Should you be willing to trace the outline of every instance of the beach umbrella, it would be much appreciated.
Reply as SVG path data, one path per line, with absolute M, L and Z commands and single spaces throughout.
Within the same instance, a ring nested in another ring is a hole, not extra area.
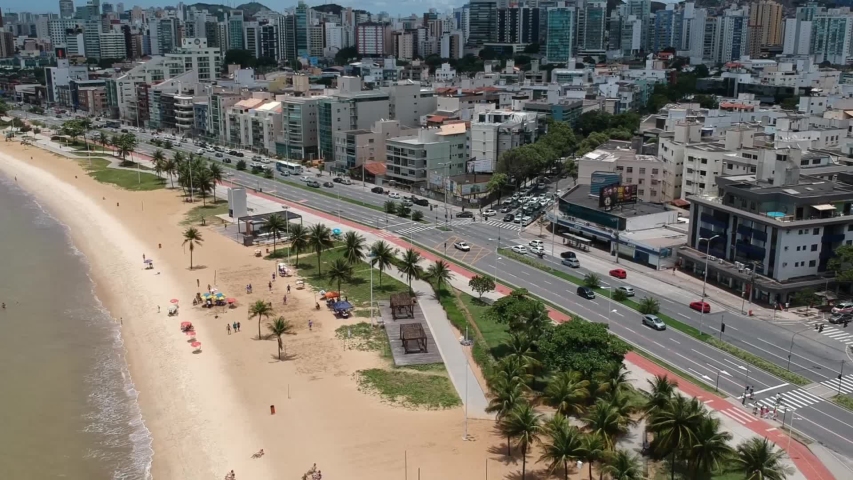
M 192 330 L 188 330 L 184 333 L 188 336 L 195 336 L 196 333 L 194 329 Z
M 151 259 L 147 259 L 143 261 L 145 262 L 143 263 L 149 264 L 153 263 L 153 260 Z
M 179 302 L 179 300 L 174 298 L 169 301 L 174 304 L 180 303 Z
M 213 296 L 218 300 L 223 300 L 226 298 L 224 294 L 220 292 L 218 292 Z
M 235 298 L 227 298 L 226 300 L 228 304 L 233 304 L 237 302 L 237 299 Z
M 183 327 L 192 326 L 192 323 L 188 321 L 184 321 L 186 322 L 181 322 L 181 327 Z
M 335 235 L 339 235 L 343 232 L 340 229 L 336 228 L 332 230 L 332 233 Z
M 201 347 L 201 342 L 195 341 L 190 344 L 192 347 L 197 348 Z

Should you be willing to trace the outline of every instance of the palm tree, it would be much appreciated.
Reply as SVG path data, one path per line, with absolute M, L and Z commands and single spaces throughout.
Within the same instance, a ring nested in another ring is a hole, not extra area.
M 327 277 L 330 282 L 337 282 L 338 292 L 341 292 L 341 283 L 345 281 L 348 282 L 352 279 L 353 273 L 353 268 L 344 258 L 337 258 L 332 264 L 327 271 Z
M 443 260 L 439 260 L 429 266 L 426 272 L 426 277 L 435 283 L 437 292 L 441 292 L 443 285 L 448 283 L 452 280 L 453 276 L 448 263 Z
M 550 476 L 561 465 L 564 469 L 564 480 L 568 480 L 568 472 L 569 462 L 573 463 L 584 456 L 583 444 L 583 435 L 577 427 L 571 426 L 563 415 L 557 413 L 546 425 L 544 429 L 549 441 L 543 445 L 543 453 L 538 461 L 548 463 L 548 471 Z
M 196 160 L 197 161 L 193 161 L 193 178 L 192 187 L 199 192 L 203 200 L 203 205 L 206 205 L 206 197 L 214 188 L 214 183 L 211 177 L 209 169 L 206 165 Z
M 675 476 L 677 454 L 695 443 L 696 432 L 705 414 L 703 405 L 696 398 L 690 399 L 678 394 L 671 399 L 667 406 L 657 411 L 649 418 L 648 429 L 655 433 L 655 449 L 664 455 L 671 454 L 671 478 L 674 480 Z
M 222 168 L 219 164 L 215 163 L 211 163 L 208 168 L 211 180 L 213 184 L 213 188 L 212 190 L 214 198 L 214 204 L 216 201 L 216 190 L 215 188 L 217 183 L 221 183 L 223 179 L 223 172 Z
M 291 248 L 296 254 L 296 265 L 299 265 L 299 254 L 305 251 L 310 247 L 309 240 L 309 231 L 301 224 L 294 224 L 289 226 L 289 232 Z
M 643 408 L 648 416 L 652 416 L 659 410 L 667 406 L 675 393 L 675 388 L 678 384 L 676 381 L 670 380 L 667 375 L 657 375 L 652 379 L 646 381 L 649 385 L 649 390 L 646 394 L 646 403 Z
M 659 311 L 660 305 L 658 300 L 652 297 L 644 297 L 639 303 L 638 309 L 640 313 L 647 314 L 657 314 Z
M 583 435 L 582 444 L 583 458 L 588 464 L 590 480 L 592 479 L 592 472 L 593 464 L 603 461 L 607 456 L 607 451 L 605 443 L 601 436 L 593 433 Z
M 419 253 L 413 249 L 410 248 L 405 251 L 402 259 L 397 267 L 400 272 L 407 277 L 409 291 L 412 292 L 411 284 L 413 279 L 419 279 L 423 277 L 423 270 L 419 264 L 421 257 Z
M 580 415 L 583 411 L 585 402 L 589 395 L 589 381 L 582 379 L 581 373 L 574 371 L 564 371 L 556 374 L 551 378 L 546 387 L 544 394 L 547 404 L 556 409 L 558 413 L 566 416 L 573 415 Z
M 503 358 L 508 359 L 516 359 L 520 365 L 524 366 L 525 371 L 532 374 L 542 365 L 538 358 L 533 343 L 527 335 L 521 332 L 512 332 L 509 342 L 503 344 L 509 349 L 508 354 Z
M 382 284 L 382 275 L 384 270 L 392 266 L 395 254 L 394 249 L 387 243 L 385 241 L 379 240 L 372 245 L 369 253 L 371 266 L 376 266 L 380 271 L 379 282 L 380 288 Z
M 278 355 L 280 361 L 282 352 L 284 348 L 282 339 L 282 335 L 288 334 L 293 331 L 293 326 L 289 321 L 285 320 L 283 316 L 280 316 L 272 322 L 267 324 L 267 327 L 271 334 L 277 338 L 278 348 Z
M 600 287 L 601 282 L 600 278 L 597 274 L 593 273 L 589 273 L 585 275 L 583 281 L 584 285 L 590 288 L 596 288 Z
M 614 441 L 617 436 L 624 435 L 628 431 L 625 420 L 620 413 L 603 399 L 598 399 L 583 419 L 591 433 L 595 434 L 601 437 L 607 450 L 613 450 L 614 446 Z
M 163 153 L 160 149 L 156 149 L 152 156 L 152 161 L 154 164 L 155 173 L 159 176 L 164 170 L 164 163 L 165 157 Z
M 532 382 L 534 377 L 530 372 L 531 366 L 524 357 L 516 355 L 510 355 L 502 358 L 496 366 L 490 379 L 497 381 L 515 381 L 520 382 L 525 389 L 529 389 L 529 386 Z
M 308 242 L 313 249 L 317 256 L 318 276 L 321 276 L 321 258 L 322 252 L 334 246 L 334 243 L 331 236 L 331 230 L 323 224 L 318 223 L 311 227 L 308 232 Z
M 109 142 L 109 137 L 103 132 L 101 132 L 98 137 L 98 142 L 102 144 L 102 152 L 105 152 L 105 148 L 106 146 Z
M 194 227 L 188 227 L 183 233 L 183 239 L 184 237 L 183 245 L 189 245 L 190 256 L 191 256 L 190 268 L 192 271 L 193 265 L 193 253 L 195 245 L 201 246 L 203 240 L 202 235 L 199 230 Z
M 765 438 L 754 437 L 739 444 L 734 458 L 735 470 L 745 475 L 745 480 L 784 480 L 789 473 L 788 469 L 782 464 L 782 460 L 785 455 L 784 451 L 778 450 Z
M 602 467 L 601 471 L 609 476 L 610 480 L 642 480 L 644 477 L 640 463 L 636 456 L 625 450 L 618 450 L 607 458 L 606 464 Z
M 712 472 L 720 471 L 726 460 L 732 457 L 733 451 L 728 442 L 732 439 L 732 435 L 727 432 L 720 431 L 720 421 L 707 414 L 701 421 L 695 433 L 695 439 L 690 448 L 690 459 L 688 464 L 692 466 L 693 478 L 707 477 Z
M 274 243 L 273 254 L 276 252 L 276 242 L 282 232 L 284 232 L 287 228 L 287 222 L 281 215 L 274 213 L 267 218 L 262 227 L 263 231 L 271 233 L 273 238 Z
M 396 213 L 397 209 L 397 204 L 393 200 L 389 200 L 384 202 L 384 212 L 387 214 L 392 214 Z
M 494 378 L 489 381 L 490 399 L 489 403 L 486 408 L 485 412 L 496 414 L 496 420 L 500 422 L 509 415 L 509 413 L 516 409 L 521 402 L 524 401 L 524 389 L 522 383 L 517 380 L 510 380 Z M 511 439 L 508 435 L 507 440 L 507 456 L 511 456 Z
M 529 448 L 538 440 L 542 430 L 541 423 L 541 415 L 537 414 L 529 403 L 525 401 L 519 405 L 503 419 L 500 425 L 501 430 L 507 437 L 515 439 L 518 446 L 521 451 L 523 460 L 522 467 L 522 480 L 526 479 L 526 459 Z
M 166 158 L 163 162 L 163 166 L 162 168 L 164 172 L 168 175 L 171 183 L 171 188 L 174 188 L 174 181 L 173 176 L 176 170 L 176 165 L 174 160 Z
M 258 317 L 258 339 L 261 340 L 261 321 L 263 317 L 269 317 L 273 312 L 271 304 L 262 300 L 256 300 L 249 308 L 249 318 L 256 316 Z
M 344 257 L 349 265 L 354 265 L 360 262 L 364 259 L 365 238 L 355 231 L 348 231 L 344 237 Z
M 599 393 L 603 394 L 608 397 L 632 389 L 625 366 L 621 363 L 614 365 L 607 370 L 599 373 Z

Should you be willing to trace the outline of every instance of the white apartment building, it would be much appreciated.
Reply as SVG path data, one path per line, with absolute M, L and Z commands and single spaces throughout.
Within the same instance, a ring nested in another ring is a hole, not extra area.
M 220 49 L 215 47 L 209 47 L 205 38 L 183 38 L 181 41 L 181 47 L 177 49 L 172 53 L 166 54 L 167 58 L 171 59 L 180 64 L 180 73 L 190 70 L 196 70 L 199 81 L 206 82 L 214 81 L 218 79 L 221 68 Z
M 254 97 L 240 101 L 235 104 L 227 110 L 226 119 L 226 138 L 228 143 L 246 148 L 252 148 L 275 152 L 275 140 L 282 127 L 282 102 L 268 99 L 269 94 L 256 93 Z
M 420 129 L 416 135 L 389 139 L 386 143 L 386 178 L 409 185 L 441 189 L 451 177 L 465 173 L 468 160 L 468 146 L 469 138 L 466 124 L 459 123 L 441 126 L 437 129 Z
M 476 105 L 470 133 L 471 145 L 471 157 L 475 162 L 476 171 L 493 172 L 497 166 L 497 162 L 501 154 L 511 149 L 535 142 L 540 134 L 540 124 L 544 116 L 535 112 L 519 112 L 508 110 L 496 110 L 492 104 L 487 105 Z
M 665 176 L 664 168 L 667 165 L 651 155 L 640 155 L 628 150 L 598 149 L 588 153 L 577 160 L 578 170 L 578 185 L 590 185 L 593 172 L 606 172 L 617 173 L 621 176 L 622 184 L 637 185 L 637 195 L 638 199 L 645 202 L 662 203 L 673 199 L 665 196 L 662 180 Z
M 456 70 L 451 67 L 449 63 L 443 63 L 440 68 L 435 70 L 435 80 L 441 82 L 449 82 L 455 79 L 457 74 Z
M 100 54 L 102 59 L 108 59 L 123 60 L 128 56 L 127 53 L 124 34 L 116 31 L 112 31 L 107 33 L 100 33 Z

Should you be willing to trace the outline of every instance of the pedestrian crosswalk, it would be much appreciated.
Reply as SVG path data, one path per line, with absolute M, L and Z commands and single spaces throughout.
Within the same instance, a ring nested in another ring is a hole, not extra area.
M 520 231 L 522 228 L 520 224 L 517 224 L 508 222 L 504 222 L 496 220 L 490 220 L 492 221 L 483 222 L 487 225 L 506 230 L 513 231 Z
M 754 405 L 767 407 L 773 409 L 778 406 L 777 410 L 780 412 L 790 412 L 824 401 L 823 399 L 802 389 L 796 389 L 778 394 L 779 401 L 777 405 L 777 395 L 773 395 L 747 402 L 747 405 L 754 406 Z M 853 382 L 851 382 L 851 388 L 853 388 Z
M 835 392 L 839 392 L 846 394 L 853 393 L 853 375 L 848 375 L 841 378 L 841 380 L 835 378 L 821 382 L 821 384 L 831 389 Z
M 755 417 L 746 411 L 740 408 L 736 407 L 732 407 L 724 410 L 719 410 L 719 412 L 734 420 L 739 423 L 743 425 L 756 421 L 758 417 Z
M 443 222 L 442 224 L 435 225 L 437 224 L 424 224 L 398 230 L 395 230 L 395 233 L 399 235 L 407 235 L 412 233 L 416 233 L 428 230 L 437 228 L 439 226 L 444 226 Z M 472 219 L 459 219 L 449 222 L 448 225 L 449 227 L 466 225 L 472 223 Z
M 809 321 L 808 324 L 814 326 L 814 325 L 823 324 L 824 328 L 821 334 L 845 344 L 849 345 L 853 345 L 853 325 L 849 328 L 839 327 L 830 325 L 828 322 L 821 320 Z

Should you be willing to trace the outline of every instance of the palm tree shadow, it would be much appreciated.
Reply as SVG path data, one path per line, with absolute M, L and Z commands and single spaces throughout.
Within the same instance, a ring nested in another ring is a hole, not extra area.
M 522 477 L 526 480 L 542 480 L 552 478 L 554 477 L 548 474 L 547 468 L 541 468 L 537 470 L 530 469 L 532 459 L 528 458 L 528 467 L 524 478 L 523 476 L 520 467 L 518 471 L 508 473 L 504 478 L 510 480 L 522 480 Z
M 282 356 L 280 361 L 277 353 L 270 354 L 271 360 L 269 363 L 280 363 L 295 360 L 297 357 L 297 355 L 292 353 L 288 353 L 282 352 Z
M 199 270 L 203 270 L 209 268 L 205 265 L 195 265 L 186 269 L 192 271 Z
M 493 455 L 492 461 L 499 462 L 505 465 L 511 465 L 520 464 L 520 458 L 516 458 L 516 452 L 514 449 L 511 456 L 507 456 L 506 439 L 504 441 L 498 444 L 488 447 L 487 452 Z

